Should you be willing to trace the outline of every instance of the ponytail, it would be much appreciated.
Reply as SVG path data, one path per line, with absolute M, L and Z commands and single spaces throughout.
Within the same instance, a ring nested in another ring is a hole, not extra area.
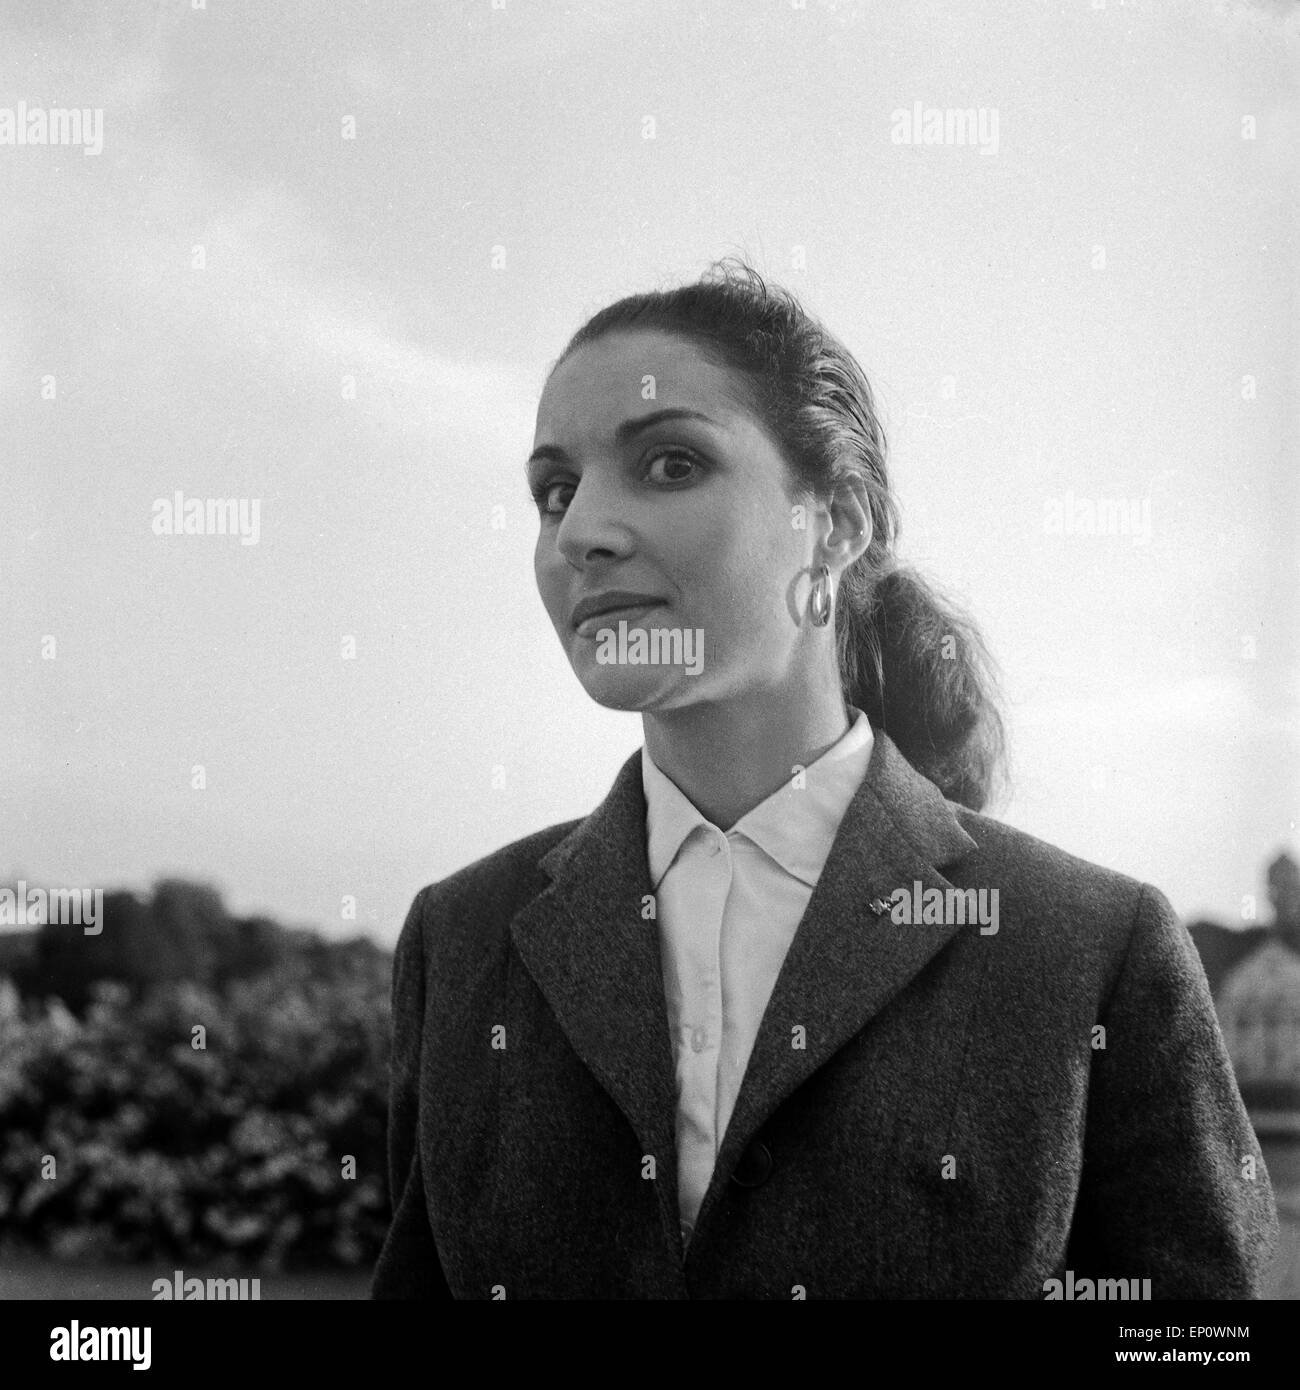
M 978 811 L 986 805 L 999 783 L 1005 751 L 1004 727 L 993 695 L 994 679 L 991 659 L 974 622 L 912 569 L 895 567 L 867 587 L 862 576 L 846 575 L 838 595 L 836 626 L 842 687 L 846 701 L 865 711 L 872 725 L 886 734 L 915 769 L 938 786 L 947 798 Z

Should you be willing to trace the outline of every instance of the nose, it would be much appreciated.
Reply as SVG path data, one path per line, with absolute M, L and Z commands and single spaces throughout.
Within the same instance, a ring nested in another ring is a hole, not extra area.
M 633 535 L 627 519 L 626 499 L 618 487 L 600 476 L 603 471 L 588 469 L 581 478 L 571 497 L 557 530 L 556 545 L 562 556 L 576 568 L 597 561 L 626 557 L 633 549 Z

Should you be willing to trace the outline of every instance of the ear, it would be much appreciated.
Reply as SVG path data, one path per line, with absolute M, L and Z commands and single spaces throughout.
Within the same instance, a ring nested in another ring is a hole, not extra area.
M 838 481 L 828 507 L 833 528 L 822 543 L 823 560 L 834 571 L 841 572 L 866 552 L 874 536 L 868 487 L 861 475 L 850 471 Z

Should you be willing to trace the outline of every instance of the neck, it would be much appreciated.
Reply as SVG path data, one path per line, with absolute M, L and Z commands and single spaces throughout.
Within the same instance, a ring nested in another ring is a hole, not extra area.
M 657 766 L 672 780 L 699 811 L 725 831 L 792 777 L 796 766 L 808 767 L 847 732 L 851 722 L 836 678 L 794 693 L 781 690 L 756 691 L 722 703 L 699 703 L 682 709 L 644 714 L 643 725 L 647 751 Z

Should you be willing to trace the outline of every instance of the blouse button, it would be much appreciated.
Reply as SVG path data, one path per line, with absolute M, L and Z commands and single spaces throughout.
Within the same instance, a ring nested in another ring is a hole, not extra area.
M 707 1030 L 703 1027 L 695 1027 L 692 1031 L 690 1041 L 693 1052 L 698 1053 L 702 1052 L 707 1045 L 708 1039 Z

